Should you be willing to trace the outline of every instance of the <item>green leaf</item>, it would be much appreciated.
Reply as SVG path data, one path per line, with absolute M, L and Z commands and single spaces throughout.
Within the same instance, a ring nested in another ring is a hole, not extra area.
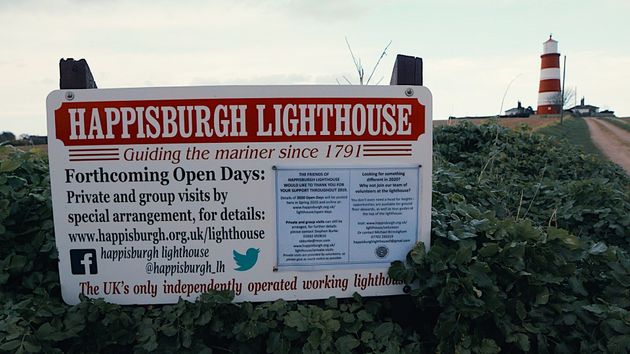
M 173 336 L 178 333 L 178 329 L 172 324 L 168 324 L 161 327 L 161 331 L 167 336 Z
M 181 332 L 183 332 L 183 336 L 182 345 L 184 348 L 190 348 L 190 347 L 192 343 L 192 337 L 193 333 L 192 330 L 188 329 L 185 329 Z
M 577 319 L 577 317 L 575 314 L 571 313 L 564 315 L 563 320 L 564 324 L 571 326 L 573 326 L 575 323 Z
M 267 353 L 281 354 L 285 354 L 289 353 L 291 348 L 291 344 L 289 340 L 278 332 L 271 332 L 267 340 Z
M 335 346 L 338 350 L 339 353 L 351 353 L 353 349 L 359 346 L 360 342 L 354 337 L 350 335 L 344 335 L 336 340 L 335 345 Z
M 535 240 L 540 237 L 540 233 L 537 229 L 532 226 L 531 221 L 527 220 L 519 221 L 514 224 L 514 231 L 521 239 L 530 240 Z
M 322 340 L 322 332 L 319 330 L 313 330 L 309 335 L 307 339 L 307 342 L 311 344 L 315 347 L 319 346 Z
M 346 323 L 352 323 L 356 321 L 355 317 L 352 313 L 344 312 L 341 316 L 341 320 Z
M 584 287 L 582 281 L 577 278 L 577 277 L 573 276 L 569 278 L 568 283 L 571 289 L 572 290 L 578 294 L 583 296 L 587 296 L 589 294 L 588 293 Z
M 630 324 L 628 321 L 624 321 L 617 319 L 608 319 L 606 322 L 610 327 L 618 333 L 627 335 L 630 334 Z
M 384 338 L 388 336 L 392 333 L 393 329 L 393 324 L 390 322 L 386 322 L 381 324 L 375 328 L 374 333 L 376 337 Z
M 357 314 L 357 318 L 362 321 L 365 322 L 372 322 L 373 320 L 373 316 L 368 312 L 364 310 L 360 310 Z
M 284 320 L 285 324 L 290 327 L 296 328 L 298 331 L 303 332 L 307 330 L 309 326 L 309 323 L 305 317 L 297 311 L 290 311 L 285 315 Z
M 610 339 L 607 346 L 608 350 L 612 353 L 627 353 L 630 349 L 630 335 L 618 335 L 620 336 L 615 336 Z
M 460 246 L 456 253 L 455 259 L 455 263 L 458 264 L 464 264 L 469 262 L 472 258 L 472 247 L 470 246 Z
M 16 349 L 20 346 L 20 340 L 13 340 L 2 344 L 1 346 L 0 344 L 0 350 L 10 351 L 14 351 Z
M 471 226 L 472 226 L 477 230 L 485 231 L 490 223 L 490 220 L 486 219 L 480 219 L 482 220 L 474 219 L 470 221 Z
M 469 266 L 469 271 L 475 283 L 481 287 L 489 287 L 495 283 L 489 275 L 489 274 L 493 273 L 487 263 L 481 262 L 475 262 Z
M 529 338 L 526 334 L 522 333 L 516 333 L 507 337 L 506 342 L 511 343 L 516 343 L 520 349 L 526 352 L 529 352 L 530 348 L 530 343 Z
M 452 313 L 443 313 L 440 317 L 437 325 L 435 329 L 435 333 L 437 334 L 438 338 L 444 339 L 448 338 L 451 334 L 456 328 L 456 324 L 457 322 L 456 318 L 456 314 Z
M 597 315 L 599 315 L 607 312 L 608 310 L 608 306 L 600 304 L 590 304 L 592 305 L 588 305 L 581 307 L 584 309 L 588 311 Z
M 325 304 L 328 308 L 331 308 L 336 309 L 338 306 L 338 299 L 335 297 L 328 297 L 330 298 L 326 299 Z
M 39 327 L 35 333 L 38 339 L 48 341 L 48 340 L 53 341 L 58 341 L 64 338 L 62 331 L 58 328 L 54 328 L 50 323 L 51 322 L 46 322 Z
M 479 254 L 484 257 L 489 257 L 495 255 L 499 250 L 500 249 L 498 244 L 496 243 L 485 243 L 483 247 L 479 250 Z
M 493 354 L 500 353 L 501 349 L 496 343 L 493 339 L 487 339 L 485 337 L 482 341 L 481 345 L 478 352 L 481 354 Z
M 403 281 L 406 283 L 410 283 L 413 279 L 413 272 L 406 268 L 403 262 L 399 261 L 394 261 L 388 270 L 388 274 L 390 278 L 394 280 Z
M 553 227 L 549 227 L 547 231 L 550 240 L 558 239 L 564 243 L 568 248 L 573 249 L 578 249 L 581 245 L 581 241 L 576 237 L 572 235 L 566 230 Z
M 372 341 L 374 337 L 373 333 L 369 331 L 363 331 L 361 334 L 361 341 L 366 344 Z
M 325 328 L 332 332 L 335 332 L 339 330 L 341 326 L 340 321 L 331 319 L 325 322 Z
M 0 172 L 10 172 L 15 170 L 21 166 L 22 165 L 22 161 L 17 159 L 12 159 L 8 160 L 4 160 L 0 161 Z
M 28 341 L 24 341 L 22 344 L 23 347 L 26 352 L 32 353 L 36 353 L 40 352 L 41 348 L 41 346 L 35 343 L 32 343 Z
M 544 287 L 537 293 L 536 298 L 536 302 L 534 302 L 538 305 L 544 305 L 548 303 L 550 294 L 548 288 L 546 287 Z
M 19 270 L 23 269 L 26 264 L 28 260 L 26 256 L 20 255 L 14 255 L 10 257 L 10 260 L 8 268 L 10 270 Z

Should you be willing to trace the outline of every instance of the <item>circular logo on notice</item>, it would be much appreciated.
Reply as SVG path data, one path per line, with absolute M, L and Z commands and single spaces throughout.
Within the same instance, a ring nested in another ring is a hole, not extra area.
M 389 249 L 385 246 L 380 246 L 375 249 L 375 253 L 377 257 L 381 258 L 385 258 L 388 254 L 389 253 Z

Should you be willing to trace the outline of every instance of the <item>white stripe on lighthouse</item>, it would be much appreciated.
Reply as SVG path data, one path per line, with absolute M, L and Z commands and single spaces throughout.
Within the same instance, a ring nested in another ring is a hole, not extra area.
M 538 94 L 538 105 L 549 105 L 558 104 L 557 99 L 558 101 L 558 95 L 560 95 L 560 92 L 543 92 Z
M 546 68 L 541 70 L 540 76 L 540 80 L 556 79 L 560 79 L 560 68 Z

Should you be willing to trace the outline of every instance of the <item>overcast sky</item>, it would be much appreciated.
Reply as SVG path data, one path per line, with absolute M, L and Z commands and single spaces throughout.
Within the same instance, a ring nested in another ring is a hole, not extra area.
M 344 38 L 348 38 L 355 53 L 369 72 L 388 42 L 393 41 L 372 81 L 388 85 L 396 53 L 418 56 L 424 59 L 424 84 L 432 91 L 434 100 L 434 119 L 445 119 L 450 116 L 499 114 L 502 98 L 509 84 L 503 110 L 514 107 L 517 100 L 536 108 L 542 44 L 552 32 L 562 54 L 567 56 L 567 88 L 577 88 L 577 98 L 586 97 L 587 103 L 613 110 L 620 116 L 630 116 L 630 96 L 626 87 L 630 79 L 630 27 L 627 23 L 630 0 L 529 0 L 437 0 L 433 1 L 329 0 L 134 1 L 61 0 L 57 1 L 0 0 L 0 131 L 11 131 L 15 133 L 46 134 L 45 99 L 49 92 L 58 88 L 60 58 L 86 58 L 100 88 L 242 84 L 335 84 L 345 76 L 356 84 L 358 80 Z

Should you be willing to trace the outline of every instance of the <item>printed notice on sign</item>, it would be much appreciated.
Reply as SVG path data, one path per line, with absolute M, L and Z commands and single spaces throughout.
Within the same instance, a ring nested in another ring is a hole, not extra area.
M 418 222 L 419 167 L 339 168 L 277 169 L 276 194 L 277 198 L 278 264 L 279 269 L 296 267 L 313 270 L 317 269 L 376 266 L 402 259 L 417 240 Z
M 120 304 L 166 304 L 184 299 L 192 301 L 205 292 L 217 290 L 233 292 L 235 301 L 255 301 L 324 299 L 329 297 L 374 296 L 402 294 L 406 284 L 387 275 L 391 262 L 403 259 L 419 241 L 429 245 L 430 233 L 432 147 L 431 96 L 426 87 L 394 86 L 354 87 L 336 86 L 242 86 L 68 90 L 53 91 L 47 98 L 48 148 L 55 240 L 58 251 L 61 292 L 65 303 L 77 304 L 83 296 Z

